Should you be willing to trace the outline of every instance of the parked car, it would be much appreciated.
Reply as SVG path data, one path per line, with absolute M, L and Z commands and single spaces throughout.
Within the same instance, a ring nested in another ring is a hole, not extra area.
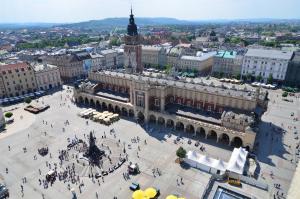
M 96 180 L 97 179 L 103 176 L 99 173 L 96 173 L 95 176 Z
M 140 187 L 138 183 L 132 183 L 129 188 L 131 189 L 129 190 L 135 191 L 140 189 Z
M 4 199 L 9 197 L 9 191 L 5 185 L 1 184 L 0 185 L 0 199 Z

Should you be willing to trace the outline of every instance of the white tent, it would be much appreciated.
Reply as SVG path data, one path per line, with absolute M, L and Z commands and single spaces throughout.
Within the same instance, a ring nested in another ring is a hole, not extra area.
M 233 153 L 232 151 L 231 157 L 228 163 L 227 170 L 230 172 L 232 172 L 243 175 L 244 168 L 247 158 L 248 153 L 245 149 L 240 147 L 241 148 L 234 148 Z
M 226 171 L 227 163 L 221 160 L 215 160 L 212 165 L 212 166 L 218 170 L 222 171 Z
M 222 160 L 211 158 L 205 155 L 203 155 L 194 151 L 188 151 L 187 156 L 186 154 L 185 162 L 189 164 L 191 166 L 197 168 L 214 173 L 218 173 L 218 171 L 224 172 L 227 171 L 231 173 L 242 175 L 244 170 L 245 165 L 247 158 L 248 153 L 245 149 L 240 147 L 241 148 L 234 148 L 229 161 L 228 163 Z
M 202 169 L 208 171 L 211 169 L 217 173 L 218 170 L 222 172 L 225 172 L 227 163 L 223 162 L 225 161 L 215 159 L 201 154 L 194 151 L 188 151 L 187 156 L 186 154 L 185 162 L 189 164 L 189 165 L 193 167 Z

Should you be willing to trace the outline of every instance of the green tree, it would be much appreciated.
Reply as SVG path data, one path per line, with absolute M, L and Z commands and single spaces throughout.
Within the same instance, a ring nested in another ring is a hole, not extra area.
M 223 78 L 224 74 L 224 72 L 220 72 L 219 77 L 222 78 Z
M 167 74 L 171 74 L 170 73 L 172 69 L 172 66 L 169 64 L 168 63 L 165 67 L 166 69 L 165 70 Z
M 274 75 L 270 74 L 267 80 L 268 85 L 269 84 L 272 84 L 273 82 L 273 76 Z
M 109 45 L 112 46 L 120 46 L 121 43 L 120 42 L 118 38 L 112 38 L 110 41 Z
M 288 92 L 285 91 L 282 93 L 282 97 L 287 97 L 288 96 Z
M 262 80 L 262 76 L 260 75 L 259 74 L 256 78 L 256 81 L 260 82 Z
M 247 80 L 251 80 L 252 76 L 250 73 L 246 73 L 248 74 L 246 76 Z
M 176 154 L 180 160 L 184 158 L 185 158 L 186 154 L 186 150 L 182 147 L 179 147 L 176 152 Z
M 7 118 L 9 118 L 13 116 L 13 113 L 11 112 L 6 112 L 4 116 Z
M 28 104 L 32 102 L 30 101 L 32 101 L 30 97 L 28 97 L 24 99 L 24 102 Z

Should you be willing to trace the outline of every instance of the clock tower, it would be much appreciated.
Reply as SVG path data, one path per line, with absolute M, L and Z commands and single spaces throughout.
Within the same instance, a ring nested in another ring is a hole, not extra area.
M 143 67 L 141 61 L 142 51 L 142 47 L 140 44 L 140 38 L 137 31 L 137 27 L 134 20 L 134 16 L 131 8 L 131 15 L 130 13 L 129 23 L 127 27 L 127 34 L 125 37 L 124 56 L 124 66 L 127 72 L 130 73 L 142 73 L 143 71 Z

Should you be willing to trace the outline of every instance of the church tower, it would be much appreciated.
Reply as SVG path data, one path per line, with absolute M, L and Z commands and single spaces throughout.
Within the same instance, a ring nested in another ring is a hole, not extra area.
M 125 37 L 124 56 L 124 66 L 127 72 L 130 73 L 142 73 L 143 71 L 143 67 L 141 61 L 142 51 L 142 47 L 140 44 L 140 38 L 137 31 L 137 27 L 134 20 L 134 16 L 132 12 L 132 8 L 131 7 L 131 12 L 129 20 L 129 23 L 127 27 L 127 34 Z

